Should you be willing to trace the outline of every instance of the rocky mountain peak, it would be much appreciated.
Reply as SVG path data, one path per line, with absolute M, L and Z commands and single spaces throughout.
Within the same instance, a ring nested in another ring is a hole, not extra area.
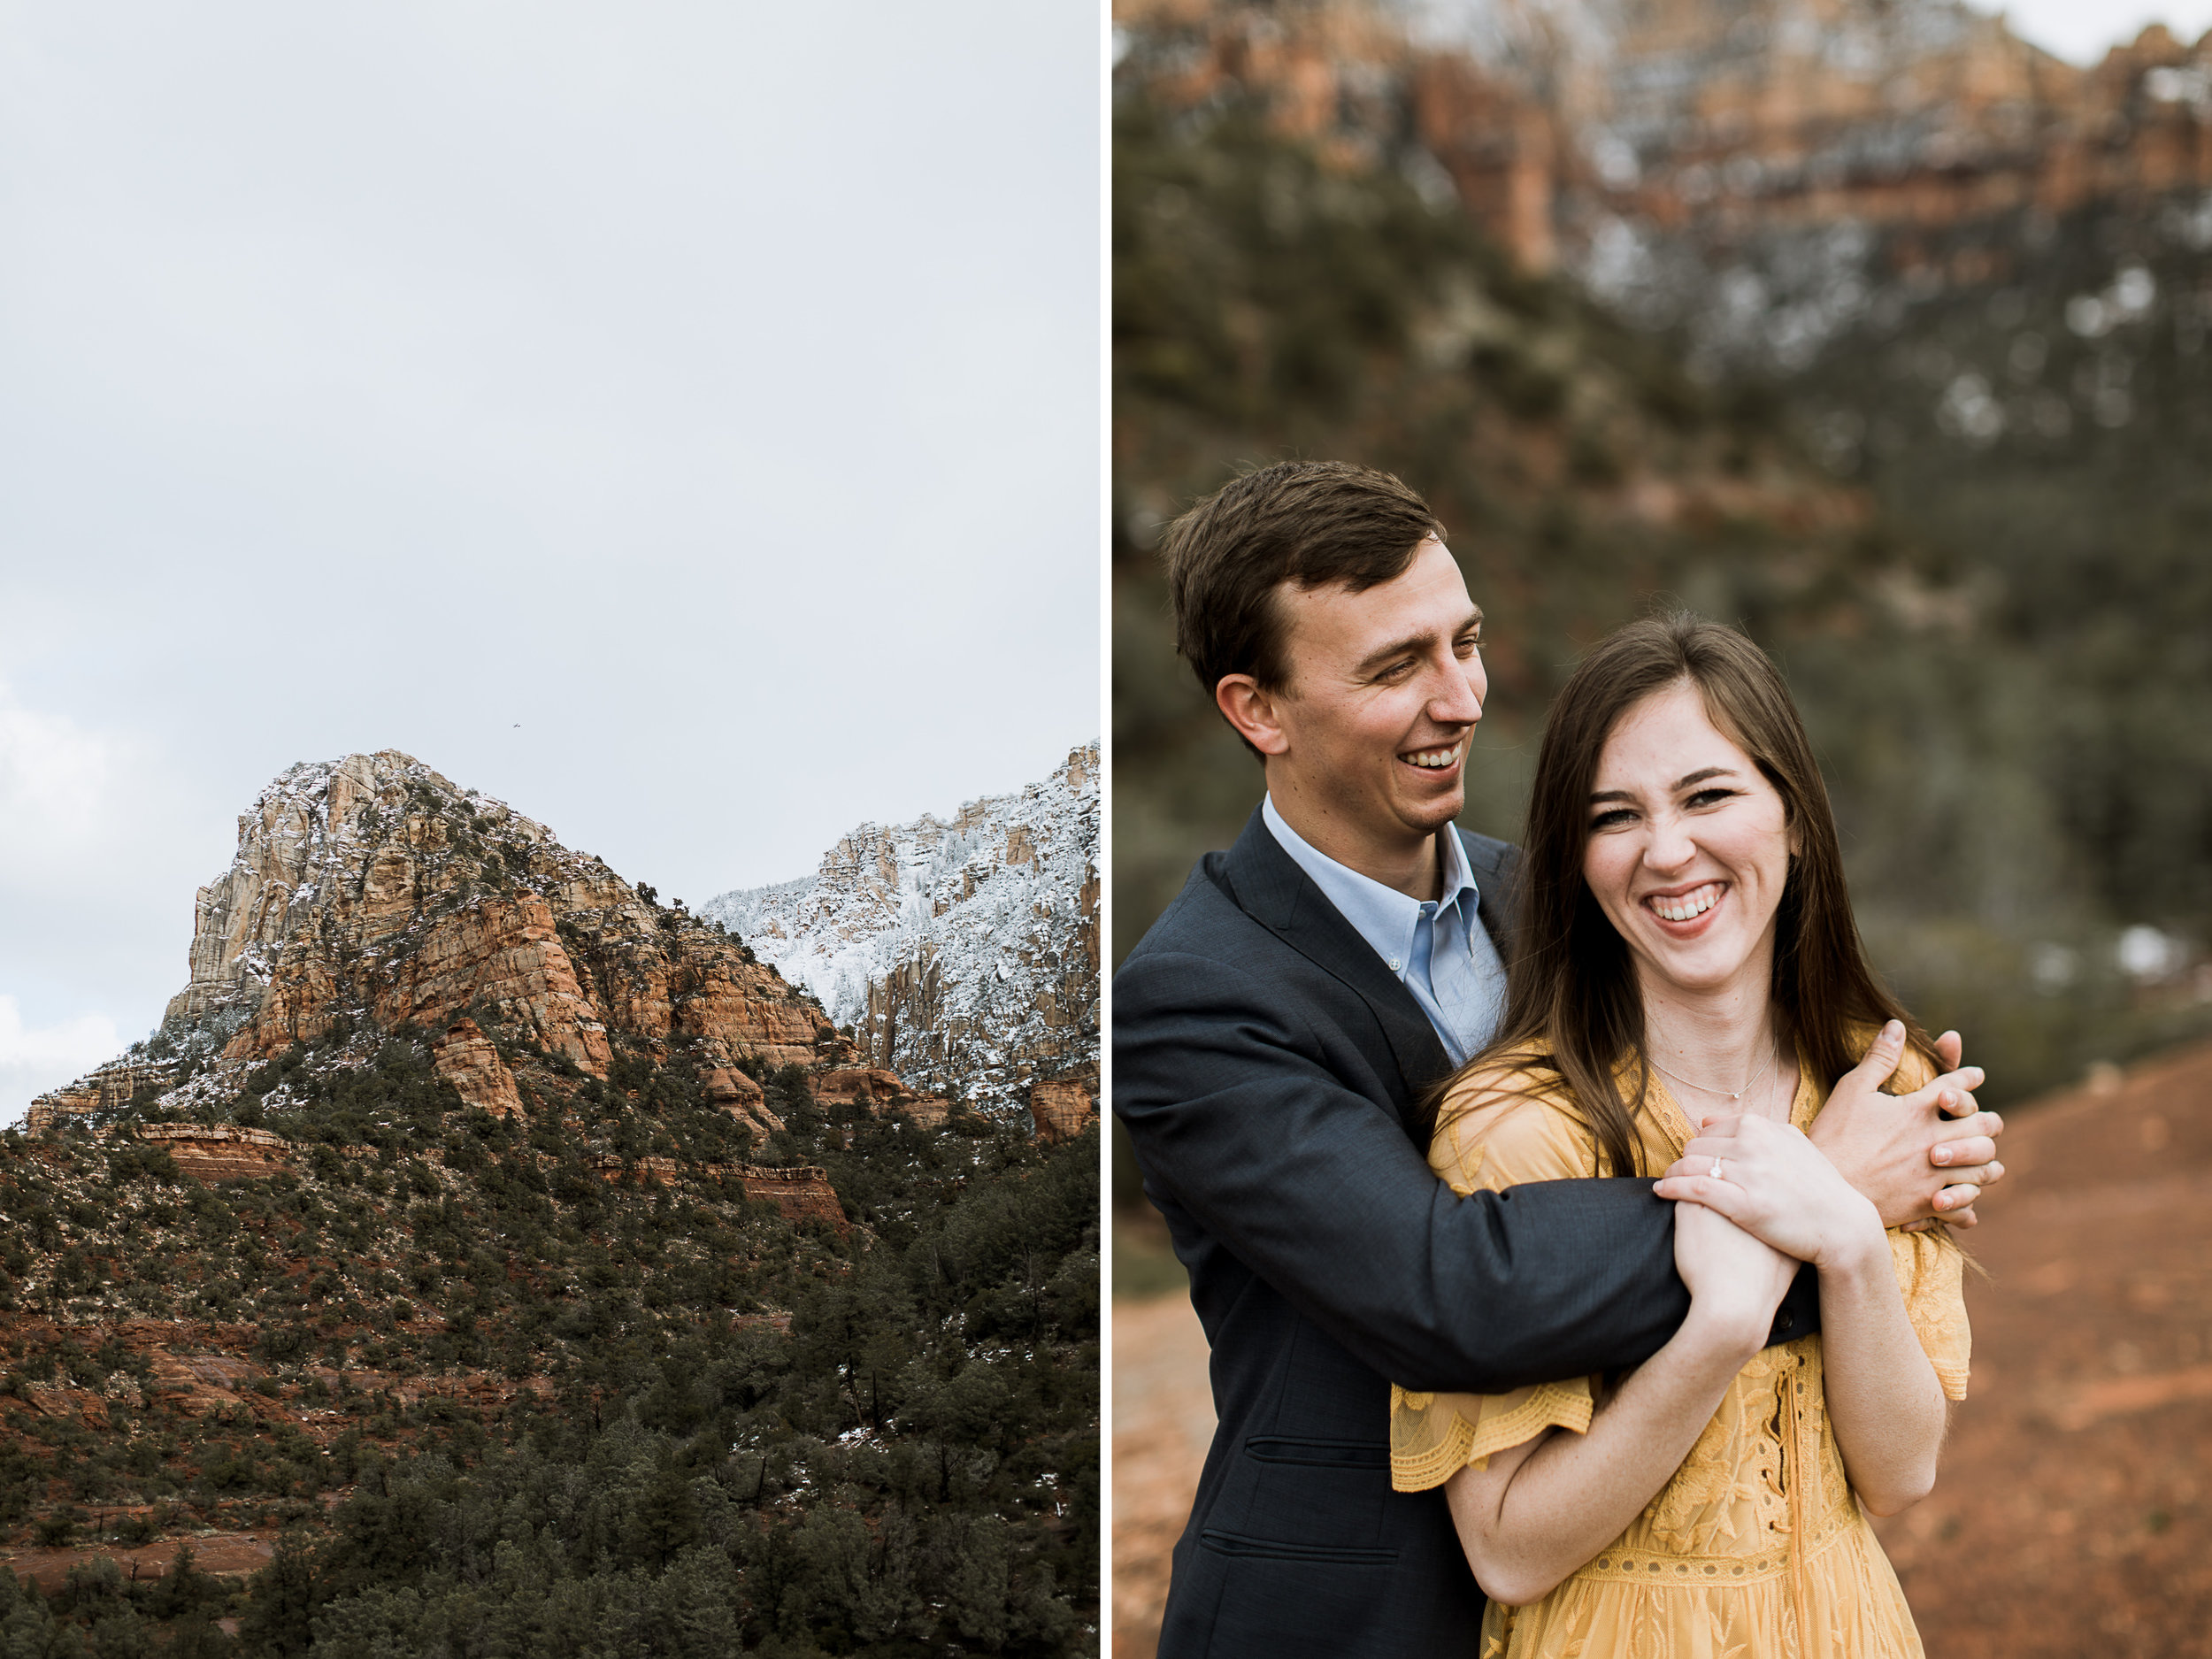
M 548 829 L 493 800 L 465 791 L 412 757 L 389 749 L 289 767 L 269 784 L 238 821 L 237 851 L 228 870 L 197 893 L 189 984 L 168 1004 L 168 1020 L 198 1021 L 260 1009 L 286 946 L 303 938 L 326 939 L 356 956 L 412 933 L 485 895 L 548 896 L 557 888 L 595 909 L 647 910 L 637 892 L 598 862 L 562 848 Z
M 850 1064 L 855 1054 L 817 1002 L 718 925 L 658 904 L 595 857 L 565 847 L 547 827 L 393 749 L 293 766 L 272 781 L 242 818 L 232 865 L 198 893 L 188 985 L 171 1002 L 158 1041 L 34 1107 L 34 1120 L 117 1104 L 181 1064 L 153 1053 L 219 1054 L 227 1065 L 252 1064 L 348 1026 L 423 1030 L 465 1097 L 494 1111 L 509 1107 L 516 1088 L 490 1037 L 603 1080 L 621 1044 L 656 1062 L 679 1056 L 697 1067 L 711 1098 L 763 1128 L 772 1127 L 753 1073 L 795 1064 L 818 1071 Z

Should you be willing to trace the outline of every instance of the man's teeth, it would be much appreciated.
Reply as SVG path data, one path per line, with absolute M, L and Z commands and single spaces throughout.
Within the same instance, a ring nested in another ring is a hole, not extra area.
M 1442 769 L 1448 767 L 1455 760 L 1458 752 L 1457 745 L 1449 747 L 1414 752 L 1408 757 L 1409 762 L 1417 766 L 1431 769 Z
M 1692 919 L 1709 910 L 1720 895 L 1721 888 L 1718 884 L 1708 884 L 1687 894 L 1673 897 L 1658 897 L 1649 901 L 1652 908 L 1665 919 L 1678 921 Z

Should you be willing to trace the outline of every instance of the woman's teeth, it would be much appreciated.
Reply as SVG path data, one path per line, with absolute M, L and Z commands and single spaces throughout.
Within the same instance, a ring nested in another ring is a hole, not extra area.
M 1722 889 L 1720 884 L 1709 883 L 1684 895 L 1672 897 L 1655 897 L 1648 902 L 1652 909 L 1665 919 L 1678 922 L 1692 919 L 1709 910 L 1720 895 Z
M 1430 769 L 1442 769 L 1449 766 L 1457 757 L 1457 746 L 1414 752 L 1407 757 L 1416 766 Z

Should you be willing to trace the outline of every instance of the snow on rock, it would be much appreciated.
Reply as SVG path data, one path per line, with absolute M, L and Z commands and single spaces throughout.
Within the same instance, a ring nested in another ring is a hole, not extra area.
M 968 803 L 949 821 L 928 815 L 908 826 L 861 825 L 829 850 L 813 878 L 721 894 L 700 912 L 741 935 L 759 958 L 815 995 L 839 1025 L 849 1027 L 866 1064 L 891 1068 L 926 1093 L 956 1093 L 1002 1113 L 1026 1104 L 1033 1080 L 1074 1079 L 1094 1090 L 1099 1043 L 1099 744 L 1079 746 L 1050 777 L 1017 792 Z

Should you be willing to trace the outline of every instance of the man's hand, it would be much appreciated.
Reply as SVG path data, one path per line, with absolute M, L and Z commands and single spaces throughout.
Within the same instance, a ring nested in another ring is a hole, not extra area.
M 1993 1125 L 1984 1133 L 1941 1141 L 1931 1148 L 1929 1161 L 1951 1182 L 1938 1194 L 1932 1208 L 1950 1225 L 1964 1228 L 1978 1225 L 1972 1205 L 1980 1189 L 2004 1178 L 2004 1166 L 1996 1157 L 1995 1137 L 2002 1132 L 2002 1121 L 1995 1113 L 1980 1113 L 1970 1089 L 1979 1087 L 1985 1077 L 1979 1068 L 1962 1068 L 1962 1040 L 1957 1031 L 1947 1031 L 1935 1040 L 1936 1055 L 1947 1075 L 1971 1070 L 1974 1079 L 1966 1088 L 1953 1088 L 1938 1100 L 1939 1110 L 1950 1119 L 1974 1117 Z M 1920 1230 L 1938 1217 L 1933 1214 L 1908 1224 L 1909 1230 Z M 1959 1125 L 1952 1125 L 1946 1133 L 1958 1134 Z
M 1893 1020 L 1876 1037 L 1864 1061 L 1841 1079 L 1809 1132 L 1809 1139 L 1850 1185 L 1874 1204 L 1886 1227 L 1939 1219 L 1962 1227 L 1976 1225 L 1971 1205 L 1982 1187 L 2002 1177 L 1993 1141 L 2003 1126 L 1996 1114 L 1978 1111 L 1970 1091 L 1984 1080 L 1979 1068 L 1959 1067 L 1960 1039 L 1947 1032 L 1936 1043 L 1939 1058 L 1949 1070 L 1919 1090 L 1895 1098 L 1878 1092 L 1903 1056 L 1904 1029 Z M 1662 1197 L 1696 1199 L 1701 1194 L 1688 1186 L 1671 1191 L 1668 1182 L 1708 1175 L 1717 1156 L 1754 1177 L 1765 1161 L 1740 1119 L 1710 1118 L 1657 1189 Z

